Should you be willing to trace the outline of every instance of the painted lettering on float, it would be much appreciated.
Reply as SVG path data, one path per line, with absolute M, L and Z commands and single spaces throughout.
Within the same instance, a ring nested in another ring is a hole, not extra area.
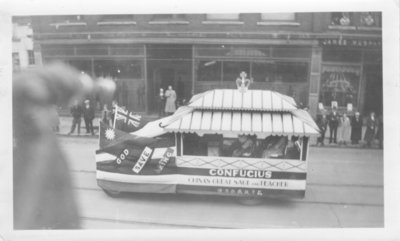
M 146 163 L 152 153 L 152 149 L 146 146 L 142 153 L 139 159 L 135 165 L 132 170 L 136 173 L 138 174 L 142 169 Z
M 236 169 L 210 169 L 209 171 L 209 175 L 214 176 L 234 177 L 256 178 L 260 178 L 269 179 L 272 177 L 272 172 L 267 170 L 254 170 Z

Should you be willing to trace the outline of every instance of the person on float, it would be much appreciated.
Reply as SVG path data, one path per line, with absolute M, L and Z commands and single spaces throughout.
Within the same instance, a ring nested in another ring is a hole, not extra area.
M 245 135 L 239 135 L 238 139 L 232 145 L 233 150 L 232 155 L 234 157 L 250 157 L 254 154 L 253 153 L 255 146 L 255 142 L 249 136 Z

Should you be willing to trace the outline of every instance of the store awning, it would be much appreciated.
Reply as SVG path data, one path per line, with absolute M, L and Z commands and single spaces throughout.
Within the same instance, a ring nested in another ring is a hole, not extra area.
M 193 96 L 188 106 L 197 109 L 241 110 L 262 111 L 287 112 L 297 109 L 296 104 L 293 98 L 281 94 L 277 92 L 266 90 L 249 90 L 243 93 L 235 89 L 216 89 Z
M 249 134 L 254 134 L 261 138 L 271 135 L 304 136 L 319 135 L 319 130 L 315 123 L 308 118 L 308 114 L 305 114 L 300 111 L 298 116 L 296 113 L 279 113 L 275 112 L 271 113 L 240 111 L 226 111 L 194 110 L 194 111 L 182 116 L 182 117 L 168 124 L 164 129 L 169 132 L 191 133 L 195 132 L 199 134 L 226 134 L 230 135 Z

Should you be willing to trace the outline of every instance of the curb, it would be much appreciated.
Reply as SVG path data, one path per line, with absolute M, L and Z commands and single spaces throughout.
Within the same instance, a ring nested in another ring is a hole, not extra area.
M 74 134 L 70 135 L 66 134 L 62 134 L 56 133 L 56 136 L 60 137 L 75 138 L 83 138 L 94 139 L 98 139 L 99 137 L 99 135 L 98 134 L 92 135 L 81 134 L 81 135 Z

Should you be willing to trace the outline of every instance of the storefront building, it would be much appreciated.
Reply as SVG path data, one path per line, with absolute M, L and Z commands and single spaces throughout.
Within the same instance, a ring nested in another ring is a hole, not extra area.
M 189 99 L 193 94 L 217 88 L 235 88 L 235 81 L 243 70 L 253 81 L 250 88 L 274 90 L 294 97 L 300 106 L 308 107 L 313 117 L 335 106 L 341 111 L 382 112 L 382 57 L 380 13 L 292 13 L 270 14 L 179 14 L 139 15 L 42 16 L 32 17 L 36 56 L 44 63 L 55 61 L 64 61 L 95 78 L 108 76 L 117 82 L 116 100 L 122 105 L 133 111 L 151 114 L 157 113 L 160 88 L 166 89 L 170 85 L 176 90 L 179 104 Z

